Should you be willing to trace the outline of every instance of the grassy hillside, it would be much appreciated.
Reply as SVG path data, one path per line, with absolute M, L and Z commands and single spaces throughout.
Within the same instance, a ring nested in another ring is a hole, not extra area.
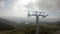
M 33 26 L 34 23 L 27 24 L 27 25 L 24 23 L 15 24 L 15 22 L 5 20 L 0 18 L 0 34 L 35 34 L 35 28 L 36 28 L 34 24 Z M 58 22 L 58 24 L 56 26 L 57 21 L 56 23 L 51 23 L 47 22 L 49 23 L 40 23 L 39 30 L 39 34 L 52 34 L 59 30 L 60 30 L 60 23 L 59 25 L 60 22 Z M 17 25 L 16 27 L 12 27 L 16 25 Z M 9 24 L 10 24 L 10 25 L 9 26 Z
M 12 30 L 6 31 L 2 31 L 6 33 L 3 34 L 35 34 L 35 26 L 28 26 L 30 27 L 18 28 Z M 52 34 L 57 31 L 60 30 L 60 27 L 59 27 L 55 25 L 49 25 L 45 27 L 46 26 L 40 25 L 40 29 L 39 27 L 40 31 L 39 33 L 42 34 Z

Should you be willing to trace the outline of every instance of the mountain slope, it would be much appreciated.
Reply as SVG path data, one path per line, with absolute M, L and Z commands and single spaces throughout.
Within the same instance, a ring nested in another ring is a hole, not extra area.
M 7 20 L 0 18 L 0 31 L 9 30 L 14 29 L 14 27 L 6 23 L 7 21 Z

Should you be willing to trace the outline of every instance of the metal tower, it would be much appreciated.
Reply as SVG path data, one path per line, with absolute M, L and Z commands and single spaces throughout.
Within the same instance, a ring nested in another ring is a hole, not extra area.
M 28 18 L 30 16 L 35 16 L 36 18 L 36 29 L 35 34 L 39 34 L 39 16 L 43 16 L 41 17 L 44 18 L 48 16 L 48 15 L 49 14 L 45 15 L 45 12 L 44 12 L 32 11 L 31 12 L 36 13 L 34 14 L 30 14 L 30 12 L 29 10 L 28 14 Z

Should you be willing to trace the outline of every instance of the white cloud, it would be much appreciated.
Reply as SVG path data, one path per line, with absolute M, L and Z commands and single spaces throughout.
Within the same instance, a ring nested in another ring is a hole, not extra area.
M 1 8 L 0 8 L 0 16 L 17 16 L 17 17 L 27 17 L 27 7 L 25 7 L 29 5 L 29 6 L 32 9 L 32 6 L 33 6 L 33 9 L 37 9 L 38 10 L 38 9 L 41 9 L 41 11 L 44 11 L 43 9 L 48 9 L 47 11 L 49 14 L 54 15 L 56 16 L 58 12 L 56 11 L 56 12 L 51 11 L 49 9 L 59 9 L 58 6 L 57 6 L 58 4 L 56 5 L 56 3 L 55 2 L 57 2 L 57 1 L 54 1 L 53 3 L 52 0 L 50 1 L 50 0 L 47 1 L 45 0 L 45 1 L 41 0 L 39 1 L 39 0 L 33 0 L 33 1 L 29 0 L 28 1 L 27 0 L 25 1 L 25 0 L 13 0 L 14 1 L 10 0 L 9 2 L 7 0 L 6 3 L 8 3 L 8 4 L 4 5 L 4 1 L 1 6 L 8 6 L 1 10 Z M 51 7 L 48 7 L 52 5 L 52 8 Z M 33 2 L 33 4 L 30 3 Z M 45 2 L 44 4 L 43 2 Z M 37 5 L 36 3 L 38 3 Z M 16 1 L 18 1 L 16 2 Z M 12 2 L 11 1 L 12 1 Z M 0 2 L 1 3 L 1 2 Z M 51 2 L 52 2 L 52 3 Z M 46 5 L 45 5 L 46 4 Z M 53 4 L 54 4 L 54 5 Z M 55 5 L 55 6 L 54 6 Z M 52 13 L 52 14 L 51 13 Z M 50 15 L 49 16 L 50 16 Z M 52 16 L 51 17 L 52 17 Z
M 3 7 L 4 7 L 4 3 L 6 3 L 4 1 L 0 1 L 0 8 Z
M 30 0 L 8 0 L 10 1 L 6 0 L 5 3 L 4 8 L 0 8 L 0 16 L 15 16 L 22 17 L 26 17 L 27 13 L 26 10 L 27 12 L 27 8 L 24 6 L 27 5 L 30 3 Z M 1 11 L 1 9 L 2 9 L 2 10 Z
M 37 0 L 36 5 L 35 3 L 36 6 L 34 7 L 38 7 L 41 11 L 42 9 L 45 10 L 60 10 L 60 0 Z

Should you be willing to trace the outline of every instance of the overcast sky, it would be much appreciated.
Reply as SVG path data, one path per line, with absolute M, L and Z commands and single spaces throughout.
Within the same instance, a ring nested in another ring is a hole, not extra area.
M 37 10 L 44 11 L 50 15 L 46 18 L 50 18 L 53 19 L 51 18 L 56 19 L 56 18 L 59 19 L 60 17 L 60 0 L 0 0 L 0 17 L 5 17 L 3 16 L 8 17 L 13 17 L 11 16 L 20 17 L 27 17 L 27 12 L 29 7 L 31 11 L 32 10 Z

